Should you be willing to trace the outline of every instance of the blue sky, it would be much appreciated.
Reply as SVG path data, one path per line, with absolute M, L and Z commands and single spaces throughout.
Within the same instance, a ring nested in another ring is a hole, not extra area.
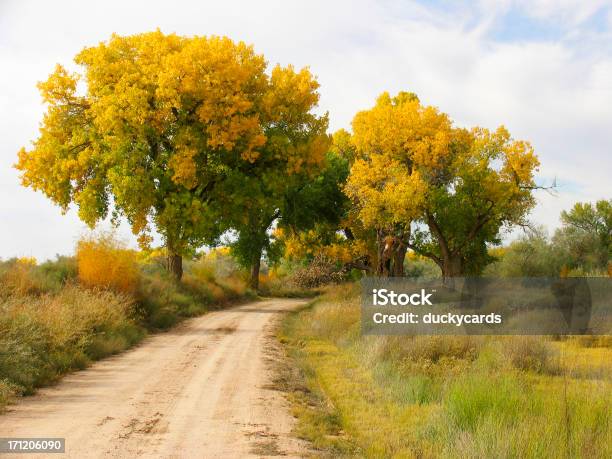
M 350 127 L 350 121 L 357 111 L 371 106 L 380 92 L 416 91 L 423 103 L 437 106 L 462 126 L 480 125 L 492 129 L 503 123 L 516 138 L 531 140 L 542 163 L 538 180 L 549 185 L 555 176 L 560 187 L 555 197 L 541 192 L 530 219 L 553 229 L 559 225 L 558 214 L 575 202 L 611 198 L 612 147 L 612 1 L 571 0 L 495 1 L 317 1 L 301 2 L 279 1 L 173 1 L 150 0 L 89 2 L 61 0 L 50 2 L 0 0 L 0 105 L 0 257 L 33 256 L 42 259 L 73 251 L 75 241 L 85 230 L 72 210 L 65 216 L 42 195 L 20 187 L 16 170 L 12 169 L 17 150 L 34 139 L 44 110 L 35 83 L 46 78 L 58 61 L 68 66 L 79 49 L 107 39 L 111 33 L 130 34 L 155 29 L 189 35 L 224 35 L 253 44 L 270 62 L 310 67 L 321 83 L 320 111 L 329 111 L 331 130 Z M 129 230 L 123 226 L 120 233 L 129 239 Z

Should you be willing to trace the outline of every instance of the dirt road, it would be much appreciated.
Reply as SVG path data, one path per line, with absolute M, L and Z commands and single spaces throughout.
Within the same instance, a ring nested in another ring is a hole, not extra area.
M 300 300 L 274 300 L 251 303 L 186 321 L 169 332 L 148 338 L 139 347 L 117 356 L 98 362 L 88 369 L 68 376 L 59 385 L 41 390 L 36 396 L 26 398 L 10 407 L 7 414 L 0 416 L 0 437 L 65 437 L 67 456 L 76 458 L 93 457 L 143 457 L 228 458 L 273 456 L 298 457 L 305 455 L 305 446 L 290 435 L 294 422 L 282 393 L 274 389 L 274 360 L 279 354 L 272 335 L 274 324 L 282 312 L 300 305 Z M 56 459 L 61 455 L 51 454 Z

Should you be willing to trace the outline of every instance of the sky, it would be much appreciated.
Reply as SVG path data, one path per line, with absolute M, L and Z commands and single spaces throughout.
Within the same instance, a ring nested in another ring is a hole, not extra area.
M 330 133 L 342 127 L 348 129 L 355 112 L 371 107 L 381 92 L 415 91 L 424 104 L 437 106 L 463 128 L 477 125 L 492 129 L 504 123 L 515 139 L 530 140 L 541 161 L 538 184 L 549 185 L 556 179 L 557 193 L 538 192 L 530 220 L 552 231 L 559 226 L 559 213 L 576 202 L 612 198 L 612 0 L 390 1 L 254 1 L 107 0 L 99 2 L 60 0 L 48 1 L 0 0 L 0 257 L 33 256 L 40 260 L 74 252 L 75 243 L 87 230 L 72 210 L 65 215 L 41 194 L 20 186 L 18 173 L 13 167 L 17 151 L 35 139 L 45 109 L 36 86 L 59 63 L 78 71 L 71 59 L 83 48 L 107 40 L 112 33 L 131 34 L 154 30 L 185 35 L 225 35 L 254 45 L 256 51 L 264 55 L 270 64 L 308 66 L 321 83 L 319 110 L 330 114 Z M 126 224 L 118 229 L 122 237 L 134 245 Z

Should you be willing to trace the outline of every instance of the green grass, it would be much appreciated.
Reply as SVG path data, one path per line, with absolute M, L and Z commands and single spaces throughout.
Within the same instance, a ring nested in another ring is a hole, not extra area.
M 300 311 L 287 316 L 279 333 L 279 337 L 294 365 L 298 368 L 304 389 L 290 395 L 298 421 L 297 434 L 314 443 L 322 455 L 354 457 L 392 457 L 507 458 L 612 457 L 612 351 L 607 340 L 586 340 L 574 339 L 559 341 L 534 337 L 457 337 L 449 336 L 393 337 L 361 336 L 359 326 L 359 290 L 350 284 L 329 289 L 325 295 Z

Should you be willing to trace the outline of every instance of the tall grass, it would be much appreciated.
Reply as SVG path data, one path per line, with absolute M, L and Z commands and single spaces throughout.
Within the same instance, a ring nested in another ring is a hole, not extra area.
M 329 289 L 324 297 L 309 308 L 287 317 L 280 335 L 294 362 L 303 369 L 311 391 L 320 391 L 340 423 L 330 432 L 324 424 L 314 425 L 320 417 L 308 414 L 313 408 L 296 406 L 299 423 L 298 432 L 315 443 L 333 451 L 333 455 L 358 455 L 366 457 L 544 457 L 612 457 L 612 349 L 606 340 L 580 338 L 558 341 L 543 337 L 362 336 L 360 332 L 358 289 L 350 284 Z M 357 453 L 342 447 L 347 444 L 357 446 Z
M 0 311 L 0 378 L 20 393 L 31 393 L 35 387 L 54 381 L 60 375 L 70 370 L 85 367 L 89 361 L 120 351 L 141 339 L 144 331 L 132 313 L 133 301 L 126 296 L 109 291 L 91 291 L 75 285 L 70 285 L 62 289 L 56 294 L 44 294 L 37 296 L 13 296 L 3 301 Z

